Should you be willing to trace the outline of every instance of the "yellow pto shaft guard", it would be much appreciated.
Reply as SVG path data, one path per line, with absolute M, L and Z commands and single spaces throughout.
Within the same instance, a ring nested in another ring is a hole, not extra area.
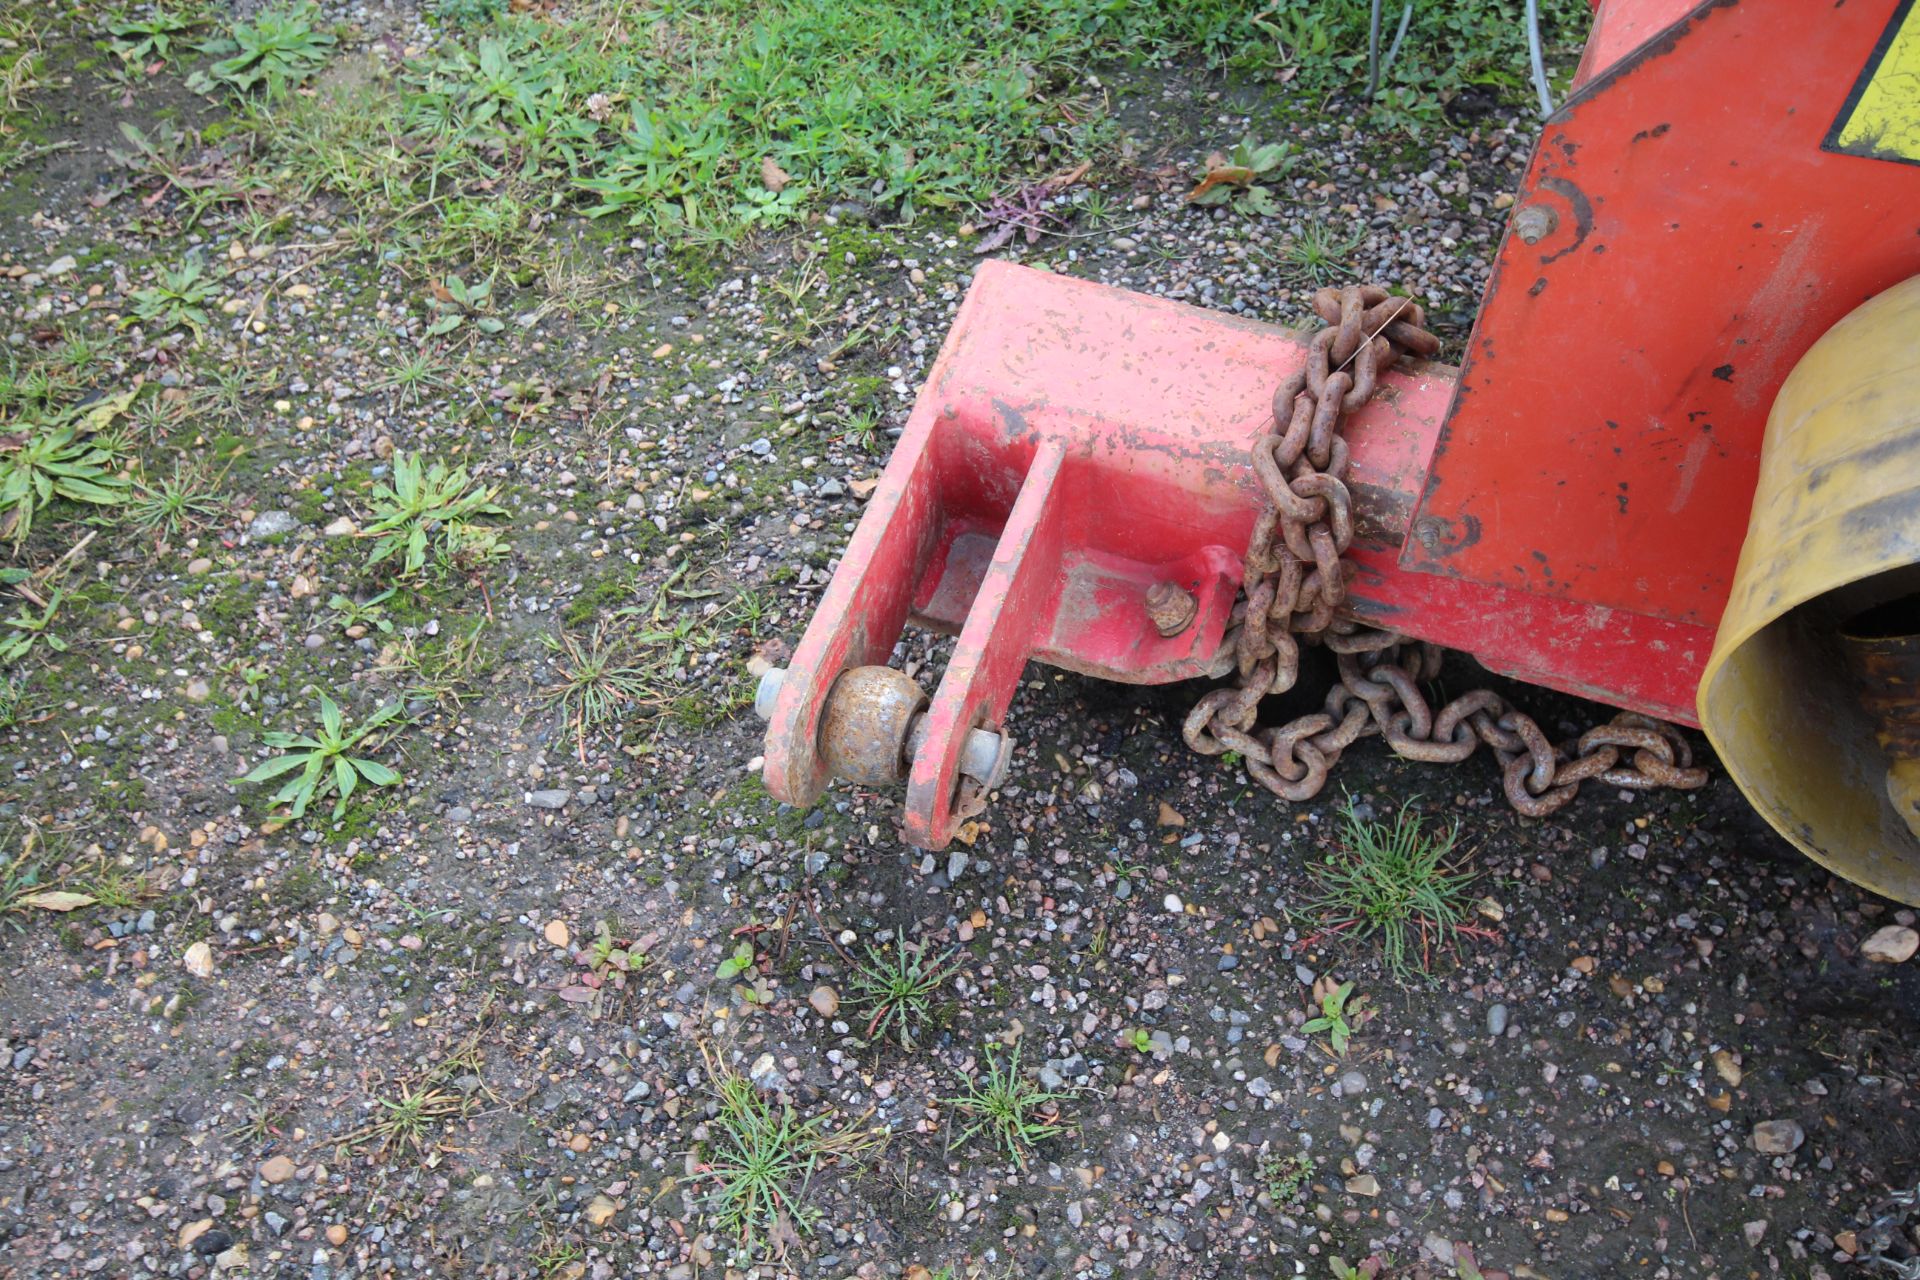
M 1920 906 L 1920 665 L 1920 276 L 1882 292 L 1853 311 L 1817 341 L 1786 378 L 1769 416 L 1748 530 L 1731 593 L 1697 697 L 1702 726 L 1732 777 L 1758 811 L 1788 839 L 1828 869 L 1897 901 Z

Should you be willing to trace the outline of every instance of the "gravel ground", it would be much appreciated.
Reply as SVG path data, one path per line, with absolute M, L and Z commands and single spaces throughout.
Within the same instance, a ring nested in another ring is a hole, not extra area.
M 839 787 L 807 814 L 777 806 L 758 785 L 750 667 L 797 640 L 969 279 L 977 236 L 949 221 L 892 229 L 856 206 L 698 268 L 660 246 L 581 236 L 574 271 L 503 299 L 504 333 L 466 347 L 452 384 L 405 395 L 385 383 L 425 326 L 417 280 L 352 252 L 248 245 L 215 220 L 196 229 L 111 188 L 108 130 L 155 108 L 147 95 L 73 124 L 75 147 L 30 166 L 0 203 L 0 316 L 16 353 L 50 329 L 109 328 L 156 266 L 199 244 L 223 273 L 202 347 L 132 329 L 107 381 L 158 383 L 150 448 L 216 462 L 229 503 L 204 526 L 168 541 L 105 530 L 83 553 L 61 623 L 72 650 L 35 656 L 27 718 L 0 737 L 6 819 L 33 818 L 74 863 L 95 857 L 131 886 L 123 905 L 20 916 L 0 941 L 0 1276 L 941 1276 L 1335 1276 L 1330 1259 L 1390 1258 L 1395 1275 L 1525 1277 L 1847 1275 L 1871 1205 L 1914 1178 L 1915 966 L 1870 963 L 1863 940 L 1914 916 L 1822 874 L 1770 834 L 1723 777 L 1692 795 L 1589 794 L 1544 822 L 1510 814 L 1484 759 L 1445 773 L 1356 746 L 1338 778 L 1363 815 L 1414 808 L 1460 826 L 1486 928 L 1424 982 L 1397 983 L 1370 954 L 1313 944 L 1305 870 L 1331 846 L 1340 796 L 1285 809 L 1178 743 L 1192 689 L 1131 690 L 1033 667 L 1011 714 L 1023 749 L 971 846 L 935 858 L 898 842 L 899 797 Z M 1532 135 L 1495 113 L 1406 142 L 1182 71 L 1110 79 L 1131 159 L 1099 165 L 1053 207 L 1069 233 L 1005 252 L 1052 269 L 1284 324 L 1304 321 L 1310 289 L 1282 253 L 1312 220 L 1356 236 L 1354 270 L 1425 298 L 1457 353 Z M 369 487 L 413 450 L 462 461 L 500 491 L 511 555 L 483 571 L 394 595 L 376 622 L 345 623 L 327 601 L 381 586 L 362 566 Z M 704 1212 L 718 1071 L 837 1128 L 885 1134 L 862 1153 L 822 1164 L 804 1193 L 812 1229 L 747 1250 Z M 270 754 L 261 733 L 309 725 L 317 690 L 362 715 L 399 696 L 415 715 L 386 756 L 405 778 L 334 822 L 284 823 L 241 773 Z M 549 637 L 634 609 L 653 689 L 613 733 L 574 740 L 544 693 L 560 676 Z M 912 1051 L 869 1039 L 847 957 L 900 937 L 957 957 L 926 1035 Z M 988 1043 L 1013 1044 L 1068 1126 L 1022 1166 L 965 1131 L 953 1097 L 985 1068 Z M 1182 203 L 1197 157 L 1247 134 L 1290 137 L 1313 159 L 1264 221 Z M 1352 979 L 1375 1011 L 1342 1060 L 1301 1029 L 1320 978 Z M 1594 718 L 1594 706 L 1501 685 L 1558 733 Z M 299 213 L 290 244 L 328 245 L 338 225 L 322 206 Z M 1305 1154 L 1303 1185 L 1275 1199 L 1262 1165 Z M 600 931 L 635 957 L 627 974 L 593 962 Z M 221 404 L 215 369 L 249 370 L 252 382 Z M 909 670 L 939 663 L 937 641 L 903 643 Z M 717 976 L 744 937 L 754 967 Z M 34 535 L 57 555 L 72 526 Z

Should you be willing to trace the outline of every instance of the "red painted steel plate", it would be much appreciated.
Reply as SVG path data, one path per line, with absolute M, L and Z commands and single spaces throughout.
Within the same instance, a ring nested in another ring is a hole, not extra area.
M 1550 233 L 1532 245 L 1508 231 L 1401 561 L 1403 566 L 1712 627 L 1722 610 L 1743 538 L 1766 416 L 1782 380 L 1814 339 L 1864 299 L 1920 271 L 1920 167 L 1822 150 L 1823 142 L 1896 13 L 1896 1 L 1747 0 L 1696 5 L 1687 18 L 1590 80 L 1548 123 L 1515 212 L 1541 205 L 1553 215 Z

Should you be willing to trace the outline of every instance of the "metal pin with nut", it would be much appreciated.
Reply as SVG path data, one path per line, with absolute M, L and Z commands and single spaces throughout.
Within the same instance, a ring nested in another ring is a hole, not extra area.
M 904 783 L 927 736 L 927 694 L 910 676 L 885 666 L 861 666 L 843 671 L 827 697 L 819 729 L 819 752 L 830 773 L 839 779 L 872 786 L 892 786 Z M 1008 772 L 1014 742 L 1009 736 L 992 729 L 974 728 L 965 735 L 957 771 L 987 790 L 999 786 Z M 755 712 L 763 719 L 770 719 L 788 671 L 775 666 L 763 673 L 754 699 Z

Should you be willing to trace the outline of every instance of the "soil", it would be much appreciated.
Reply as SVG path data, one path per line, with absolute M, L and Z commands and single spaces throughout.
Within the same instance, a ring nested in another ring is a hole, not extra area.
M 28 164 L 0 205 L 0 335 L 22 360 L 49 346 L 41 328 L 119 335 L 128 292 L 196 246 L 221 268 L 223 300 L 200 343 L 134 328 L 103 358 L 99 386 L 145 384 L 171 415 L 140 421 L 146 474 L 204 464 L 228 502 L 202 526 L 160 539 L 106 527 L 81 555 L 59 623 L 70 649 L 30 659 L 24 715 L 0 736 L 0 822 L 32 824 L 63 866 L 116 876 L 121 902 L 2 917 L 0 1047 L 0 1277 L 291 1276 L 1325 1276 L 1372 1256 L 1392 1275 L 1815 1277 L 1853 1272 L 1875 1206 L 1920 1175 L 1914 1104 L 1920 965 L 1864 962 L 1864 937 L 1913 914 L 1822 872 L 1768 830 L 1721 772 L 1692 794 L 1597 790 L 1544 821 L 1509 812 L 1487 759 L 1440 771 L 1359 743 L 1319 800 L 1287 807 L 1179 741 L 1196 687 L 1132 690 L 1033 666 L 1011 712 L 1015 767 L 958 859 L 902 845 L 899 794 L 837 787 L 807 813 L 776 804 L 758 783 L 754 672 L 797 640 L 826 581 L 976 259 L 956 220 L 892 227 L 845 215 L 699 259 L 563 222 L 582 273 L 561 307 L 527 286 L 501 302 L 505 331 L 451 348 L 448 385 L 407 400 L 381 380 L 424 328 L 423 282 L 370 254 L 324 251 L 339 210 L 301 206 L 290 239 L 256 259 L 225 214 L 190 229 L 175 196 L 148 204 L 106 155 L 122 121 L 203 120 L 204 102 L 175 88 L 112 98 L 82 72 L 47 100 L 43 126 L 75 147 Z M 1458 351 L 1531 133 L 1520 118 L 1485 120 L 1439 138 L 1370 137 L 1260 91 L 1181 70 L 1106 77 L 1132 150 L 1060 207 L 1076 232 L 1007 250 L 1023 260 L 1285 324 L 1302 321 L 1310 285 L 1272 266 L 1308 215 L 1346 219 L 1358 270 L 1423 294 Z M 1478 931 L 1402 982 L 1367 947 L 1315 939 L 1312 867 L 1336 849 L 1342 804 L 1381 819 L 1409 806 L 1456 836 L 1475 879 Z M 717 1075 L 743 1073 L 771 1103 L 875 1140 L 814 1170 L 781 1237 L 744 1244 L 712 1219 Z M 492 565 L 410 583 L 364 563 L 372 493 L 407 451 L 462 463 L 499 491 L 510 554 Z M 263 734 L 309 729 L 324 691 L 359 718 L 398 698 L 412 715 L 381 751 L 404 781 L 294 823 L 241 774 L 274 754 Z M 1327 159 L 1265 223 L 1181 203 L 1196 157 L 1245 133 L 1286 134 Z M 870 1040 L 848 962 L 904 938 L 956 959 L 915 1048 Z M 989 1043 L 1052 1093 L 1067 1129 L 1020 1161 L 974 1137 L 955 1098 L 986 1068 Z M 603 621 L 649 677 L 612 727 L 575 738 L 554 701 L 562 633 L 584 639 Z M 1344 1059 L 1304 1028 L 1316 978 L 1351 979 L 1370 1010 Z M 1604 707 L 1492 680 L 1560 737 L 1610 715 Z M 392 587 L 379 624 L 352 636 L 327 601 Z M 37 528 L 21 562 L 45 566 L 83 535 L 76 519 Z M 895 658 L 931 686 L 945 642 L 912 636 Z M 1805 1136 L 1790 1153 L 1756 1150 L 1755 1126 L 1788 1120 Z M 1261 1168 L 1304 1152 L 1312 1172 L 1277 1197 Z M 826 279 L 799 309 L 780 294 L 813 265 Z M 594 958 L 599 931 L 634 957 L 626 975 Z M 249 374 L 236 402 L 212 395 L 226 369 Z M 1457 657 L 1450 688 L 1492 679 Z M 870 446 L 848 424 L 870 408 L 879 428 Z M 719 976 L 743 938 L 754 968 Z M 1086 191 L 1120 212 L 1088 217 Z

